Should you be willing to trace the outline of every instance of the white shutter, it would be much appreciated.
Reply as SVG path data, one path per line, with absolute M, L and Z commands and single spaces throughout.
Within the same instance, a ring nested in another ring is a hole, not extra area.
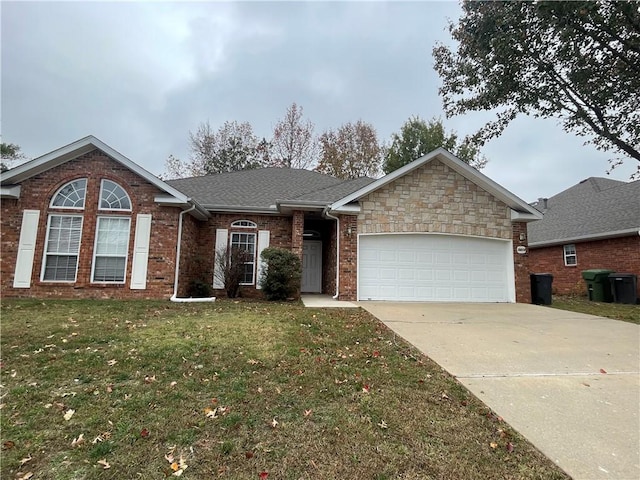
M 228 229 L 216 229 L 216 236 L 214 258 L 214 271 L 213 288 L 217 289 L 221 289 L 225 287 L 223 277 L 223 271 L 222 267 L 218 263 L 218 252 L 226 252 L 227 248 L 228 238 Z
M 130 289 L 146 289 L 148 260 L 150 241 L 152 214 L 138 214 L 136 218 L 136 223 L 134 243 Z
M 24 210 L 20 234 L 13 286 L 15 288 L 30 288 L 33 264 L 38 226 L 40 210 Z
M 261 290 L 260 282 L 262 274 L 266 265 L 261 258 L 261 253 L 265 248 L 269 247 L 270 237 L 270 232 L 267 230 L 262 230 L 258 232 L 257 249 L 257 271 L 256 288 Z

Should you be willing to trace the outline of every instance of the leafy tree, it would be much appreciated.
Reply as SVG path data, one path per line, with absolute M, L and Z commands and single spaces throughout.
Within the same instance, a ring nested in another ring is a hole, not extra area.
M 456 132 L 446 133 L 441 120 L 434 118 L 427 122 L 419 117 L 415 116 L 406 121 L 401 128 L 400 134 L 394 133 L 392 137 L 392 144 L 386 153 L 383 170 L 387 174 L 438 148 L 442 147 L 456 155 L 460 159 L 477 168 L 483 168 L 488 160 L 480 154 L 479 147 L 471 138 L 467 137 L 460 141 Z
M 458 44 L 456 52 L 441 44 L 434 47 L 435 68 L 444 83 L 440 90 L 448 117 L 472 111 L 497 111 L 497 117 L 482 128 L 475 136 L 482 142 L 501 134 L 512 119 L 522 112 L 537 117 L 555 117 L 560 119 L 565 130 L 583 136 L 599 150 L 617 152 L 640 161 L 640 10 L 637 2 L 613 2 L 598 0 L 594 1 L 564 2 L 541 1 L 535 2 L 463 2 L 463 15 L 457 24 L 450 24 L 449 31 Z
M 21 152 L 21 148 L 15 144 L 6 143 L 2 142 L 0 145 L 0 171 L 2 172 L 6 171 L 11 168 L 12 163 L 18 161 L 24 160 L 27 157 Z
M 178 178 L 188 176 L 198 176 L 256 168 L 262 165 L 263 156 L 259 149 L 260 143 L 254 134 L 251 125 L 246 122 L 242 123 L 226 121 L 217 131 L 213 130 L 208 122 L 201 123 L 195 133 L 190 132 L 190 160 L 185 162 L 173 156 L 169 157 L 165 164 L 165 178 Z
M 300 258 L 288 249 L 270 247 L 263 250 L 261 254 L 261 259 L 267 264 L 263 274 L 259 280 L 265 295 L 269 300 L 285 300 L 295 294 L 300 287 L 300 282 L 302 269 Z
M 321 150 L 321 158 L 316 170 L 320 172 L 344 179 L 358 178 L 364 176 L 374 177 L 378 175 L 383 153 L 383 147 L 378 143 L 376 131 L 372 125 L 360 120 L 354 124 L 350 123 L 344 124 L 336 132 L 330 129 L 322 134 L 319 139 Z
M 314 136 L 314 124 L 308 120 L 303 122 L 303 108 L 299 106 L 294 102 L 288 108 L 284 118 L 277 122 L 274 128 L 271 144 L 271 156 L 270 163 L 274 166 L 305 169 L 310 168 L 317 162 L 318 151 L 316 138 Z

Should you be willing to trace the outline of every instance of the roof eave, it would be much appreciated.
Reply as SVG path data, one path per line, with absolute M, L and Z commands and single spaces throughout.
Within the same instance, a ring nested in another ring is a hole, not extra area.
M 616 231 L 612 231 L 586 235 L 544 241 L 530 242 L 529 245 L 530 248 L 538 248 L 547 247 L 566 244 L 576 242 L 581 242 L 601 240 L 636 235 L 640 235 L 640 227 L 635 227 L 633 228 Z
M 244 213 L 267 214 L 278 214 L 280 213 L 275 206 L 266 207 L 250 206 L 238 206 L 220 205 L 206 204 L 202 206 L 210 213 L 214 212 L 219 213 Z

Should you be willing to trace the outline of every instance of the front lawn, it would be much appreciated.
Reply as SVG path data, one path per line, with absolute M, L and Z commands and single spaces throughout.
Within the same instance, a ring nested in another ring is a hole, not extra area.
M 597 302 L 589 301 L 586 296 L 553 296 L 551 307 L 566 310 L 600 316 L 614 319 L 626 321 L 631 323 L 640 324 L 640 305 L 609 303 Z
M 2 479 L 67 479 L 96 478 L 182 478 L 355 479 L 564 479 L 569 478 L 444 371 L 397 337 L 363 310 L 309 310 L 297 304 L 220 301 L 210 304 L 171 304 L 167 302 L 119 301 L 2 301 L 1 362 Z

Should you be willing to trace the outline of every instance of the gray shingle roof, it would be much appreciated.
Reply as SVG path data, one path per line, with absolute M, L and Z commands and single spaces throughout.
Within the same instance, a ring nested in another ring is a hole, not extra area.
M 533 205 L 545 214 L 543 219 L 528 224 L 528 238 L 530 246 L 558 243 L 593 237 L 604 237 L 608 234 L 627 230 L 640 229 L 640 181 L 626 183 L 610 179 L 591 177 L 548 199 L 546 211 L 540 202 Z
M 278 200 L 331 203 L 362 187 L 374 179 L 365 178 L 351 180 L 343 180 L 316 172 L 302 169 L 276 168 L 263 168 L 259 169 L 239 171 L 206 176 L 171 180 L 166 182 L 206 207 L 245 208 L 268 209 L 273 207 Z

